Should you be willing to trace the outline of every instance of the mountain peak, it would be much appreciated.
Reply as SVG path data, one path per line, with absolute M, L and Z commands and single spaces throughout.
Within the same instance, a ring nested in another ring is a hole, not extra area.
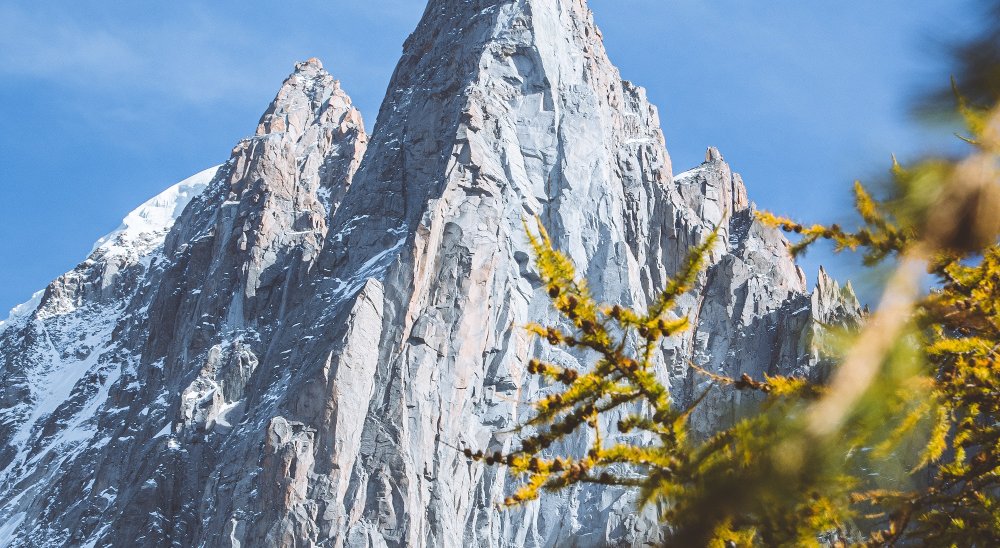
M 286 132 L 299 136 L 309 125 L 331 123 L 344 123 L 363 128 L 361 113 L 355 109 L 349 96 L 341 87 L 340 82 L 324 69 L 322 64 L 316 57 L 297 63 L 294 70 L 286 80 L 258 124 L 256 135 L 261 136 Z
M 312 69 L 316 69 L 323 70 L 323 64 L 320 59 L 316 57 L 312 57 L 304 61 L 295 64 L 296 71 L 304 71 Z
M 644 309 L 684 264 L 692 247 L 719 231 L 704 272 L 674 311 L 690 320 L 690 332 L 663 342 L 654 367 L 682 407 L 704 392 L 690 364 L 734 378 L 789 372 L 807 360 L 808 318 L 819 310 L 849 310 L 831 283 L 812 302 L 781 234 L 755 220 L 742 180 L 713 148 L 701 166 L 674 178 L 657 111 L 642 89 L 620 78 L 584 0 L 431 0 L 394 73 L 369 145 L 360 114 L 334 77 L 315 58 L 297 64 L 260 120 L 255 136 L 241 141 L 216 177 L 187 205 L 150 261 L 124 269 L 101 259 L 66 275 L 49 293 L 66 305 L 53 314 L 29 314 L 26 306 L 0 327 L 0 404 L 0 446 L 0 545 L 452 546 L 637 545 L 662 541 L 663 528 L 655 508 L 637 512 L 631 493 L 603 485 L 543 495 L 542 501 L 500 514 L 494 509 L 512 490 L 504 476 L 467 461 L 455 446 L 509 452 L 517 442 L 525 406 L 545 391 L 526 371 L 533 357 L 584 371 L 590 358 L 554 350 L 531 338 L 521 325 L 560 322 L 532 261 L 522 219 L 537 217 L 601 301 Z M 693 419 L 705 434 L 737 413 L 741 396 L 715 389 Z M 565 450 L 586 454 L 593 432 L 565 439 Z M 156 215 L 172 221 L 179 206 L 168 201 Z

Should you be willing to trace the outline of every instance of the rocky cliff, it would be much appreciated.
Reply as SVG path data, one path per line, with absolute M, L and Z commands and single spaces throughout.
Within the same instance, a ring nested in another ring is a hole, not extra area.
M 660 535 L 653 515 L 636 513 L 628 492 L 582 486 L 512 512 L 495 509 L 510 488 L 502 473 L 467 461 L 454 447 L 506 448 L 517 441 L 509 430 L 531 410 L 524 403 L 547 391 L 525 372 L 534 355 L 581 368 L 588 357 L 549 349 L 520 328 L 530 321 L 556 320 L 528 253 L 521 220 L 539 215 L 558 245 L 573 257 L 601 300 L 642 306 L 717 224 L 723 233 L 707 271 L 676 312 L 691 316 L 696 329 L 663 345 L 660 372 L 681 404 L 705 389 L 689 364 L 732 375 L 780 372 L 821 376 L 823 326 L 858 317 L 854 294 L 820 273 L 818 287 L 810 293 L 780 234 L 757 223 L 742 180 L 713 148 L 694 170 L 674 175 L 655 107 L 611 65 L 585 0 L 433 0 L 407 43 L 370 137 L 346 93 L 315 59 L 298 65 L 264 115 L 254 136 L 239 143 L 226 163 L 173 187 L 128 216 L 121 229 L 101 240 L 86 261 L 15 311 L 0 329 L 0 543 L 12 546 L 466 546 L 639 545 Z M 734 417 L 739 395 L 716 391 L 695 421 L 704 433 Z

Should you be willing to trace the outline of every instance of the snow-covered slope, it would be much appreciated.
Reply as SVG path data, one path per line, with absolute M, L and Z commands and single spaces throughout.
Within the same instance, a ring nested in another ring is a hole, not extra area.
M 124 363 L 134 357 L 120 350 L 120 341 L 115 340 L 114 329 L 129 317 L 143 314 L 134 301 L 153 262 L 163 260 L 163 241 L 187 204 L 205 189 L 219 169 L 215 166 L 165 190 L 129 214 L 120 228 L 99 240 L 85 261 L 38 293 L 28 302 L 13 309 L 8 319 L 0 325 L 0 378 L 3 382 L 0 438 L 6 446 L 0 458 L 0 519 L 6 523 L 0 530 L 0 545 L 8 545 L 2 534 L 13 530 L 36 491 L 44 486 L 44 479 L 61 472 L 60 468 L 81 452 L 103 442 L 94 438 L 98 428 L 97 414 L 105 404 L 110 386 L 120 378 Z
M 168 188 L 163 192 L 144 203 L 126 216 L 119 228 L 99 239 L 92 249 L 91 254 L 100 252 L 106 257 L 137 254 L 146 255 L 163 244 L 167 234 L 190 201 L 201 194 L 214 177 L 221 166 L 214 166 L 198 173 Z
M 35 311 L 40 303 L 44 290 L 40 290 L 32 295 L 31 299 L 24 303 L 18 305 L 11 309 L 6 320 L 0 321 L 0 334 L 11 324 L 17 323 L 22 320 Z
M 221 166 L 213 166 L 171 186 L 156 196 L 145 202 L 127 215 L 117 229 L 97 240 L 88 256 L 88 261 L 94 262 L 120 258 L 126 260 L 138 258 L 151 259 L 161 246 L 174 223 L 191 200 L 202 193 Z M 13 308 L 6 320 L 0 321 L 0 335 L 7 326 L 21 322 L 37 310 L 46 291 L 40 290 L 34 294 L 30 300 Z

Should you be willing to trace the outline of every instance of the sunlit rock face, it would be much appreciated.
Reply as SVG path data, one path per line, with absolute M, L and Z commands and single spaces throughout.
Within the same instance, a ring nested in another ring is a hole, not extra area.
M 713 148 L 700 167 L 674 176 L 656 111 L 641 88 L 623 80 L 607 56 L 584 0 L 431 0 L 398 65 L 371 137 L 341 86 L 315 59 L 298 64 L 262 118 L 254 136 L 239 143 L 226 163 L 173 187 L 134 212 L 78 268 L 57 280 L 0 326 L 0 544 L 16 546 L 568 546 L 640 545 L 661 538 L 655 507 L 638 513 L 628 492 L 593 485 L 567 490 L 515 511 L 496 510 L 512 486 L 500 471 L 467 462 L 455 447 L 502 450 L 518 443 L 512 429 L 531 412 L 526 403 L 551 390 L 526 374 L 527 359 L 536 355 L 567 366 L 586 367 L 590 356 L 553 350 L 524 333 L 526 322 L 558 322 L 532 263 L 522 223 L 538 216 L 560 248 L 570 254 L 600 300 L 642 307 L 717 226 L 722 236 L 711 252 L 711 265 L 674 313 L 690 316 L 696 328 L 663 344 L 658 371 L 681 406 L 709 388 L 690 364 L 728 375 L 778 373 L 823 376 L 823 326 L 859 317 L 853 293 L 822 274 L 812 293 L 780 234 L 757 223 L 742 180 Z M 702 433 L 732 420 L 741 404 L 736 393 L 712 392 L 693 420 Z M 590 441 L 580 434 L 561 449 L 580 450 Z

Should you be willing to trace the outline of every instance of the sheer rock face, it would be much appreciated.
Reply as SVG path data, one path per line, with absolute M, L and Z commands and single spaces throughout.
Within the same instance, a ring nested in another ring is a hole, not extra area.
M 518 442 L 508 431 L 531 411 L 525 403 L 550 390 L 525 374 L 532 356 L 584 368 L 589 357 L 547 348 L 520 329 L 529 321 L 557 321 L 531 260 L 521 221 L 537 216 L 605 301 L 642 307 L 716 226 L 723 237 L 711 252 L 711 266 L 675 312 L 691 316 L 695 329 L 664 344 L 659 371 L 681 405 L 708 389 L 689 364 L 732 375 L 784 372 L 823 376 L 823 324 L 857 321 L 858 301 L 824 274 L 811 295 L 780 234 L 757 223 L 743 183 L 714 148 L 700 167 L 674 177 L 656 112 L 641 89 L 622 79 L 607 56 L 584 0 L 432 0 L 393 77 L 370 142 L 349 99 L 315 59 L 298 65 L 250 138 L 238 144 L 226 165 L 159 210 L 174 209 L 143 236 L 112 235 L 88 260 L 0 325 L 0 541 L 9 545 L 400 546 L 638 545 L 659 538 L 654 509 L 636 514 L 628 492 L 588 486 L 549 496 L 519 511 L 499 512 L 494 507 L 512 487 L 499 471 L 468 463 L 454 448 L 506 449 Z M 713 392 L 694 421 L 703 433 L 730 420 L 741 404 L 737 394 Z M 580 436 L 563 449 L 578 450 L 589 441 Z

